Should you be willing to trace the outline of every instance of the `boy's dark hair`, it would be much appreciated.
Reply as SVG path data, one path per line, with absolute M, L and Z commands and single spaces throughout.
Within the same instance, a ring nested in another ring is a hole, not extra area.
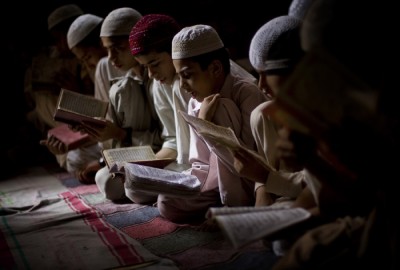
M 118 36 L 114 36 L 106 37 L 110 40 L 115 43 L 127 42 L 125 41 L 127 41 L 129 37 L 125 35 L 122 35 Z
M 225 47 L 224 47 L 217 50 L 207 53 L 192 57 L 188 58 L 190 60 L 196 62 L 200 65 L 201 69 L 204 70 L 210 65 L 212 61 L 217 60 L 218 60 L 222 63 L 225 74 L 231 73 L 230 72 L 230 58 L 229 53 Z
M 77 44 L 77 46 L 89 48 L 92 47 L 101 47 L 101 40 L 99 36 L 101 27 L 101 24 L 99 24 L 96 28 L 91 31 L 84 39 Z

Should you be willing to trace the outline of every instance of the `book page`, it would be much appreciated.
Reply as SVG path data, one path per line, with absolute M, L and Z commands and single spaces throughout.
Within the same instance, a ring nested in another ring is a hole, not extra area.
M 102 151 L 104 159 L 107 164 L 110 169 L 116 161 L 120 161 L 131 162 L 135 161 L 154 160 L 156 159 L 155 153 L 149 145 L 144 146 L 138 146 L 128 147 L 109 149 L 105 149 Z
M 214 147 L 218 151 L 215 151 L 219 158 L 226 162 L 228 167 L 234 166 L 232 165 L 233 155 L 233 151 L 240 149 L 247 152 L 253 156 L 261 164 L 267 169 L 271 171 L 277 171 L 268 163 L 269 162 L 256 152 L 242 145 L 237 138 L 234 132 L 231 128 L 223 127 L 197 117 L 192 116 L 182 111 L 180 111 L 181 114 L 186 121 L 196 130 L 198 134 L 204 138 L 207 143 Z M 220 146 L 227 148 L 230 151 L 218 150 Z
M 175 158 L 164 158 L 160 159 L 156 158 L 155 159 L 143 160 L 132 161 L 128 161 L 128 163 L 138 164 L 141 165 L 157 168 L 163 169 L 164 168 L 176 160 Z
M 234 247 L 239 248 L 244 246 L 278 231 L 305 220 L 311 216 L 310 212 L 302 208 L 287 208 L 285 209 L 274 209 L 276 210 L 269 209 L 265 211 L 260 211 L 226 215 L 216 215 L 214 218 Z
M 108 106 L 108 102 L 103 101 L 90 96 L 78 93 L 64 89 L 62 89 L 59 98 L 58 109 L 64 110 L 91 117 L 98 117 L 105 118 L 107 112 Z
M 162 169 L 130 163 L 125 163 L 124 167 L 125 173 L 125 188 L 129 189 L 145 191 L 150 193 L 159 194 L 166 194 L 179 197 L 192 196 L 196 195 L 200 192 L 201 184 L 198 178 L 194 175 Z
M 255 207 L 253 206 L 247 206 L 227 207 L 210 207 L 206 215 L 209 218 L 213 218 L 220 215 L 227 215 L 245 213 L 256 212 L 274 210 L 279 209 L 283 209 L 287 208 L 280 205 L 278 205 L 272 204 L 274 205 L 264 206 Z
M 237 138 L 233 130 L 229 128 L 217 125 L 209 121 L 204 120 L 200 118 L 187 114 L 186 112 L 180 111 L 181 114 L 185 120 L 190 125 L 200 134 L 206 134 L 208 137 L 213 138 L 233 147 L 239 147 L 240 143 Z

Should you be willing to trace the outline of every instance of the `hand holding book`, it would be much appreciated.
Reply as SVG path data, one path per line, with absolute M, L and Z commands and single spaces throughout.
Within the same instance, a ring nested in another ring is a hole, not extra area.
M 76 148 L 90 145 L 96 143 L 90 135 L 82 133 L 79 131 L 75 131 L 70 128 L 67 124 L 62 124 L 48 131 L 47 140 L 41 140 L 39 144 L 47 146 L 50 151 L 51 152 L 56 155 L 65 153 Z
M 39 141 L 40 145 L 46 146 L 50 152 L 54 155 L 61 155 L 67 153 L 68 151 L 66 144 L 61 141 L 55 137 L 54 136 L 50 136 L 46 139 L 42 140 Z
M 265 165 L 265 161 L 255 153 L 254 154 L 240 148 L 233 151 L 234 159 L 234 163 L 233 165 L 236 171 L 242 176 L 255 182 L 261 183 L 265 183 L 267 177 L 271 171 L 276 171 Z
M 246 152 L 246 156 L 250 156 L 260 164 L 264 168 L 269 171 L 275 171 L 275 169 L 262 157 L 257 153 L 246 147 L 241 144 L 237 138 L 233 130 L 229 128 L 217 125 L 209 121 L 204 120 L 200 118 L 187 114 L 186 112 L 180 111 L 181 114 L 188 124 L 194 128 L 198 134 L 204 138 L 207 143 L 217 149 L 220 149 L 220 151 L 216 152 L 219 158 L 225 162 L 229 167 L 233 167 L 233 157 L 236 152 L 241 153 Z M 231 168 L 234 170 L 236 168 Z
M 83 129 L 94 138 L 98 141 L 102 142 L 110 139 L 114 139 L 122 141 L 127 136 L 128 136 L 125 130 L 117 125 L 111 121 L 107 119 L 103 119 L 104 124 L 101 126 L 94 124 L 90 121 L 83 120 L 80 126 Z
M 86 121 L 98 126 L 104 126 L 105 124 L 104 118 L 105 119 L 108 108 L 108 102 L 103 101 L 95 98 L 91 96 L 82 94 L 65 89 L 61 89 L 58 100 L 57 104 L 56 109 L 53 116 L 54 120 L 58 121 L 72 125 L 78 125 L 82 123 L 82 121 Z
M 137 146 L 127 147 L 108 149 L 103 149 L 102 153 L 105 162 L 109 169 L 113 168 L 115 163 L 120 162 L 119 164 L 123 164 L 123 162 L 139 164 L 147 166 L 159 168 L 163 168 L 174 161 L 176 160 L 172 158 L 165 158 L 161 159 L 157 158 L 153 150 L 148 144 L 144 146 Z

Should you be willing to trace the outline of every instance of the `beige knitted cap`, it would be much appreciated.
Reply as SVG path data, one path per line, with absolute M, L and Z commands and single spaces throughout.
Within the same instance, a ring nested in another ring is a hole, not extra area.
M 74 4 L 70 4 L 68 5 L 64 5 L 54 10 L 48 17 L 48 30 L 50 30 L 55 26 L 63 21 L 72 17 L 81 15 L 83 14 L 83 10 L 78 6 Z
M 172 59 L 181 59 L 188 58 L 207 53 L 223 48 L 224 46 L 223 42 L 214 28 L 208 25 L 199 24 L 184 28 L 174 36 L 172 43 Z
M 142 16 L 138 11 L 132 8 L 126 7 L 122 7 L 124 8 L 119 8 L 112 11 L 105 18 L 101 28 L 100 37 L 121 36 L 125 36 L 123 35 L 129 36 L 131 30 L 136 23 Z
M 92 14 L 84 14 L 75 19 L 69 28 L 67 35 L 67 41 L 69 49 L 71 49 L 74 47 L 91 33 L 92 29 L 93 30 L 102 22 L 103 18 L 100 17 Z

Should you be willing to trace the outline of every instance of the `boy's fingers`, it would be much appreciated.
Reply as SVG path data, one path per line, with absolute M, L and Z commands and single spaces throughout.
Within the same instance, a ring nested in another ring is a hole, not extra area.
M 41 145 L 47 145 L 47 140 L 40 140 L 39 143 Z

